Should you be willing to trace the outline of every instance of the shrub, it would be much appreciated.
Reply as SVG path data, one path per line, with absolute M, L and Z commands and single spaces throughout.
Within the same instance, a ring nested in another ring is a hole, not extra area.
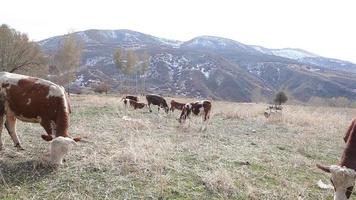
M 274 100 L 274 103 L 280 105 L 288 101 L 288 97 L 286 95 L 283 91 L 281 91 L 277 93 Z
M 110 89 L 110 85 L 106 83 L 102 82 L 98 83 L 97 83 L 92 86 L 93 91 L 96 93 L 105 93 L 107 94 Z

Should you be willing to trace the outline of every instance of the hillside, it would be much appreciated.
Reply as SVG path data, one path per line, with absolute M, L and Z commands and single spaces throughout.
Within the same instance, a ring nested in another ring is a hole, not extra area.
M 194 117 L 190 127 L 179 126 L 177 120 L 179 112 L 169 114 L 157 113 L 156 108 L 152 114 L 146 109 L 134 111 L 131 109 L 125 110 L 119 100 L 122 96 L 105 96 L 71 95 L 72 107 L 70 134 L 83 138 L 66 157 L 66 162 L 57 170 L 46 166 L 43 162 L 48 151 L 48 143 L 39 138 L 44 129 L 38 124 L 18 122 L 17 129 L 25 151 L 16 151 L 8 134 L 3 134 L 4 148 L 0 153 L 0 199 L 272 199 L 332 199 L 333 190 L 322 190 L 315 185 L 320 178 L 324 183 L 329 183 L 329 176 L 316 168 L 315 163 L 336 164 L 344 146 L 342 138 L 345 131 L 356 111 L 355 109 L 299 106 L 285 106 L 283 115 L 266 120 L 262 114 L 267 105 L 213 101 L 213 109 L 207 131 L 199 133 L 200 119 Z M 193 99 L 178 99 L 183 102 L 189 102 Z M 352 198 L 356 197 L 354 192 Z
M 307 101 L 313 96 L 328 98 L 342 96 L 352 100 L 356 99 L 356 65 L 349 62 L 322 57 L 299 49 L 269 49 L 258 46 L 246 45 L 230 39 L 208 36 L 201 36 L 185 42 L 164 39 L 129 30 L 89 30 L 74 33 L 84 45 L 81 69 L 78 73 L 78 84 L 85 86 L 96 80 L 110 80 L 115 90 L 120 89 L 119 77 L 121 73 L 115 68 L 112 58 L 113 51 L 118 47 L 135 50 L 139 54 L 146 52 L 151 56 L 150 68 L 145 76 L 148 88 L 148 92 L 152 92 L 203 98 L 220 99 L 238 101 L 251 101 L 257 90 L 262 96 L 271 97 L 277 90 L 285 90 L 296 99 L 302 101 Z M 54 53 L 63 37 L 57 36 L 38 42 L 46 53 Z

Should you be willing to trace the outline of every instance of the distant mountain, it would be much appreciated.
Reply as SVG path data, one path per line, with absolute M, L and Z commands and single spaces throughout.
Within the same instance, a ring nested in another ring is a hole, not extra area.
M 211 36 L 201 36 L 185 42 L 165 39 L 129 30 L 89 30 L 74 33 L 78 39 L 84 44 L 82 63 L 76 84 L 87 86 L 92 82 L 106 80 L 110 80 L 115 90 L 120 88 L 120 76 L 121 72 L 117 70 L 112 59 L 112 55 L 116 48 L 132 49 L 139 54 L 146 52 L 151 56 L 150 70 L 145 75 L 149 92 L 166 93 L 190 96 L 200 98 L 208 98 L 238 101 L 251 101 L 257 92 L 264 96 L 271 96 L 277 91 L 282 89 L 286 90 L 297 99 L 303 101 L 308 101 L 310 97 L 314 96 L 330 98 L 342 96 L 352 99 L 356 99 L 356 65 L 350 62 L 327 58 L 299 49 L 270 49 L 258 46 L 247 45 L 230 39 Z M 46 53 L 51 53 L 56 50 L 63 36 L 57 36 L 38 42 Z
M 356 65 L 350 62 L 336 59 L 322 57 L 318 55 L 305 51 L 306 50 L 288 48 L 280 49 L 268 49 L 263 47 L 257 46 L 251 46 L 255 49 L 265 54 L 278 56 L 295 60 L 305 64 L 317 66 L 330 69 L 337 70 L 341 70 L 355 72 L 356 74 Z

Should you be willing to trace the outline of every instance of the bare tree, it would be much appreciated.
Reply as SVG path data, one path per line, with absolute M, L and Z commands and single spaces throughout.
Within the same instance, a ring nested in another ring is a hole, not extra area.
M 127 56 L 126 61 L 127 59 L 126 66 L 126 74 L 132 74 L 135 69 L 136 63 L 137 65 L 137 59 L 138 61 L 136 53 L 132 50 L 130 50 L 127 52 Z
M 19 32 L 4 24 L 0 26 L 0 71 L 16 72 L 20 72 L 24 73 L 28 72 L 32 70 L 34 71 L 43 70 L 45 67 L 46 60 L 44 57 L 38 44 L 29 40 L 27 35 Z
M 82 49 L 82 45 L 77 41 L 74 34 L 71 33 L 64 36 L 64 38 L 61 42 L 57 51 L 52 57 L 52 62 L 50 68 L 51 71 L 54 75 L 54 81 L 61 85 L 69 87 L 70 83 L 74 80 L 77 70 L 80 65 Z
M 114 53 L 113 55 L 113 59 L 116 66 L 118 70 L 123 71 L 124 71 L 123 69 L 125 65 L 125 62 L 123 60 L 123 53 L 121 48 L 117 48 Z
M 146 91 L 146 74 L 149 69 L 150 61 L 150 55 L 146 52 L 145 51 L 142 57 L 142 61 L 141 63 L 140 70 L 139 74 L 143 76 L 142 81 L 143 82 L 141 92 L 143 95 Z
M 122 90 L 124 90 L 125 80 L 126 64 L 126 60 L 124 58 L 123 50 L 121 48 L 117 48 L 114 53 L 113 56 L 113 58 L 116 68 L 121 72 L 119 76 L 119 79 L 121 79 L 120 83 L 122 88 Z
M 136 53 L 132 50 L 128 50 L 128 51 L 124 53 L 122 49 L 118 48 L 120 49 L 116 49 L 113 56 L 115 65 L 116 65 L 117 69 L 121 71 L 122 72 L 124 76 L 128 76 L 132 74 L 134 72 L 137 62 L 137 57 Z M 123 81 L 123 85 L 125 85 L 125 81 Z

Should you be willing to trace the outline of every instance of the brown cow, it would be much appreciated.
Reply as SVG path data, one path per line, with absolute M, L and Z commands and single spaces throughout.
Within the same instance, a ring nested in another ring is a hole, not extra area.
M 175 109 L 182 110 L 185 104 L 184 103 L 180 103 L 174 100 L 171 100 L 170 105 L 171 103 L 170 111 L 174 112 Z
M 16 119 L 26 122 L 39 123 L 46 131 L 47 135 L 42 135 L 42 138 L 47 141 L 51 141 L 53 138 L 52 136 L 59 137 L 57 136 L 69 137 L 68 131 L 69 123 L 70 103 L 64 88 L 49 81 L 38 78 L 4 72 L 0 72 L 0 135 L 0 150 L 3 145 L 1 136 L 4 120 L 5 120 L 5 126 L 9 133 L 16 147 L 22 149 L 21 145 L 16 132 Z M 75 141 L 79 141 L 81 138 L 74 138 Z M 6 120 L 4 118 L 6 114 Z
M 141 109 L 145 107 L 146 105 L 145 103 L 137 102 L 131 99 L 124 99 L 123 101 L 126 107 L 127 103 L 128 104 L 135 109 Z
M 331 181 L 334 187 L 335 191 L 334 196 L 334 200 L 345 200 L 350 198 L 353 188 L 355 184 L 356 172 L 355 173 L 356 167 L 356 119 L 354 119 L 350 125 L 345 135 L 344 140 L 346 142 L 346 146 L 343 152 L 339 165 L 324 166 L 317 164 L 317 167 L 321 169 L 326 172 L 331 173 Z
M 202 115 L 203 123 L 201 129 L 201 130 L 205 130 L 206 128 L 206 122 L 207 124 L 209 117 L 210 119 L 210 114 L 212 105 L 210 101 L 206 100 L 202 100 L 204 101 L 197 101 L 192 103 L 188 103 L 183 107 L 179 120 L 180 123 L 184 123 L 188 117 L 189 119 L 190 117 L 191 112 L 192 113 L 197 116 L 200 115 Z

